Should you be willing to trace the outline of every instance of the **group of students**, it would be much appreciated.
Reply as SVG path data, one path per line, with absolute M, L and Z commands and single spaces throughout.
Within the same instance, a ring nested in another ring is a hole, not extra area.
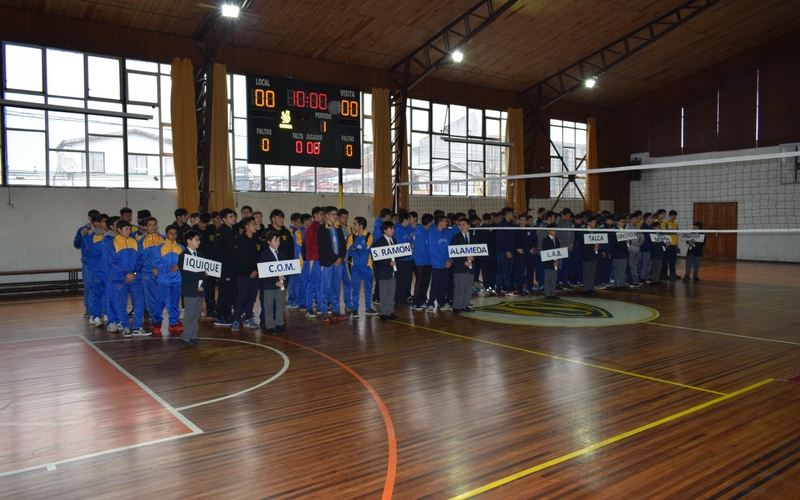
M 277 208 L 269 214 L 269 226 L 264 226 L 262 213 L 244 205 L 241 220 L 233 209 L 191 214 L 181 207 L 175 211 L 175 220 L 160 234 L 157 220 L 146 210 L 139 211 L 134 224 L 131 209 L 121 208 L 119 217 L 89 211 L 89 223 L 78 229 L 73 245 L 81 250 L 86 310 L 90 323 L 126 337 L 160 335 L 165 307 L 169 317 L 168 332 L 181 334 L 181 347 L 203 343 L 196 335 L 204 301 L 207 315 L 220 327 L 266 329 L 269 334 L 286 333 L 285 306 L 327 323 L 359 317 L 362 285 L 366 315 L 395 320 L 395 306 L 410 306 L 416 311 L 473 312 L 469 300 L 475 290 L 485 289 L 487 296 L 535 294 L 541 286 L 545 299 L 557 299 L 556 290 L 581 285 L 588 296 L 612 284 L 615 289 L 658 283 L 664 278 L 676 279 L 677 235 L 661 236 L 658 229 L 678 230 L 676 211 L 623 214 L 539 210 L 536 219 L 526 214 L 515 214 L 510 207 L 479 217 L 475 212 L 447 214 L 440 210 L 419 217 L 416 212 L 381 209 L 370 234 L 365 217 L 355 217 L 351 225 L 346 208 L 314 207 L 309 214 L 291 213 L 289 227 L 284 226 L 284 213 Z M 260 278 L 257 270 L 260 262 L 299 260 L 301 274 Z M 222 263 L 220 278 L 182 269 L 186 253 Z M 411 255 L 373 261 L 371 249 L 405 243 L 414 248 Z M 704 243 L 691 239 L 685 279 L 697 279 Z M 485 244 L 489 255 L 449 257 L 449 245 Z M 543 251 L 566 247 L 569 255 L 557 260 L 542 260 Z M 609 233 L 606 244 L 586 243 L 585 234 Z M 636 230 L 635 239 L 617 241 L 613 232 Z M 150 315 L 152 331 L 147 331 L 142 324 L 145 311 Z M 260 298 L 261 310 L 258 323 L 254 317 L 255 301 Z M 133 307 L 130 319 L 126 309 L 129 296 Z M 379 311 L 373 310 L 373 297 L 379 300 Z M 696 222 L 693 228 L 702 230 L 702 223 Z

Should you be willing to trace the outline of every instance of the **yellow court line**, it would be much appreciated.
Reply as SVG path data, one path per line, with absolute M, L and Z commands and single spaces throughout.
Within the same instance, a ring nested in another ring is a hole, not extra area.
M 604 370 L 657 382 L 668 384 L 713 394 L 720 395 L 726 395 L 726 393 L 666 380 L 617 369 L 562 357 L 518 347 L 448 332 L 427 327 L 394 320 L 393 322 L 438 333 L 501 347 L 568 362 L 579 364 L 585 366 Z
M 752 390 L 774 381 L 770 378 L 742 389 L 661 419 L 621 434 L 612 437 L 589 446 L 516 473 L 452 498 L 451 500 L 460 500 L 469 498 L 514 481 L 534 473 L 577 457 L 664 424 Z

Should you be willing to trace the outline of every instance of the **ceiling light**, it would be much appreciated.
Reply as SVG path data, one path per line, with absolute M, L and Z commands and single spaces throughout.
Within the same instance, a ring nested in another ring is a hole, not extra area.
M 595 85 L 597 81 L 597 78 L 595 77 L 590 77 L 590 78 L 586 80 L 585 84 L 587 88 L 593 88 Z
M 463 59 L 463 53 L 459 50 L 455 50 L 457 51 L 453 52 L 452 57 L 453 61 L 457 63 L 461 62 Z
M 226 4 L 222 4 L 222 16 L 224 17 L 237 18 L 239 14 L 240 8 L 236 5 Z

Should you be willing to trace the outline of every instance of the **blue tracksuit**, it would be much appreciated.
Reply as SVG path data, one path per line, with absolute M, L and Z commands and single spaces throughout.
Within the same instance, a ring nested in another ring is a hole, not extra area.
M 89 312 L 91 305 L 91 296 L 92 284 L 91 271 L 88 265 L 89 258 L 86 254 L 86 248 L 84 240 L 86 235 L 92 232 L 93 228 L 90 224 L 85 224 L 76 231 L 73 242 L 73 246 L 81 251 L 82 272 L 81 272 L 84 289 L 84 300 L 85 310 Z
M 428 304 L 433 305 L 435 301 L 439 307 L 444 306 L 447 301 L 447 293 L 449 281 L 449 270 L 445 267 L 449 260 L 448 253 L 448 248 L 453 233 L 459 230 L 456 228 L 448 228 L 443 231 L 439 231 L 434 225 L 429 231 L 428 237 L 430 258 L 432 268 L 431 289 Z
M 372 259 L 370 251 L 373 241 L 373 236 L 368 231 L 363 235 L 351 234 L 348 238 L 348 248 L 347 252 L 351 266 L 352 287 L 351 292 L 351 298 L 352 310 L 358 311 L 360 291 L 362 280 L 364 284 L 364 297 L 367 310 L 372 307 L 372 292 L 373 278 Z
M 158 259 L 157 263 L 158 273 L 158 303 L 161 308 L 158 313 L 159 321 L 161 321 L 163 307 L 166 307 L 169 317 L 169 324 L 173 326 L 178 324 L 180 313 L 181 283 L 181 270 L 172 271 L 172 267 L 177 265 L 179 256 L 186 250 L 184 246 L 167 239 L 164 243 L 156 247 Z
M 134 330 L 141 327 L 144 307 L 144 301 L 140 276 L 142 261 L 142 257 L 135 239 L 118 235 L 113 240 L 108 248 L 109 254 L 110 277 L 111 289 L 109 293 L 115 300 L 120 321 L 126 316 L 128 295 L 130 295 L 134 311 L 134 315 L 132 327 Z M 125 282 L 126 276 L 131 273 L 138 274 L 132 282 Z
M 82 239 L 82 244 L 88 259 L 87 266 L 92 277 L 91 290 L 90 317 L 100 317 L 104 311 L 108 311 L 107 303 L 108 299 L 107 288 L 110 269 L 108 263 L 108 256 L 106 240 L 112 240 L 112 237 L 106 237 L 98 231 L 93 231 L 85 234 Z
M 164 303 L 159 301 L 158 286 L 158 277 L 153 274 L 153 269 L 157 268 L 160 256 L 157 248 L 166 241 L 166 236 L 157 233 L 153 235 L 146 234 L 138 240 L 143 261 L 142 270 L 142 279 L 143 291 L 147 310 L 150 312 L 151 320 L 155 323 L 161 323 Z

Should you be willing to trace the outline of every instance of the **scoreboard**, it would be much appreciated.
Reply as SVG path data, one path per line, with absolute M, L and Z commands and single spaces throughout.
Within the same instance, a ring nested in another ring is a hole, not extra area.
M 246 75 L 246 87 L 248 96 L 247 117 L 248 145 L 248 163 L 345 168 L 361 168 L 361 92 L 356 88 L 302 81 L 286 78 L 256 75 Z

